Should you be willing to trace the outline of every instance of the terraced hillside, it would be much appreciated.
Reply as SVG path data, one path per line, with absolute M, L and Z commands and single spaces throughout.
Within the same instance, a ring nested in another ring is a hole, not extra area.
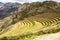
M 4 29 L 4 31 L 0 32 L 1 36 L 0 34 L 0 38 L 3 37 L 5 38 L 6 36 L 7 40 L 11 40 L 9 39 L 13 40 L 33 40 L 38 36 L 39 39 L 40 35 L 44 34 L 42 35 L 47 34 L 56 33 L 60 31 L 60 18 L 58 17 L 47 21 L 41 22 L 41 23 L 30 19 L 26 19 L 15 24 L 8 27 L 9 28 Z M 13 37 L 15 39 L 13 39 L 9 37 Z M 22 37 L 23 37 L 23 38 L 22 39 Z M 28 39 L 26 39 L 26 38 L 27 38 Z M 2 39 L 1 38 L 1 40 L 2 40 Z M 36 38 L 36 40 L 37 40 L 37 39 Z M 16 37 L 16 39 L 15 38 Z
M 23 4 L 21 7 L 21 8 L 18 9 L 18 11 L 14 12 L 16 14 L 12 14 L 11 16 L 4 18 L 6 19 L 0 20 L 0 40 L 60 40 L 60 12 L 58 11 L 60 11 L 59 7 L 60 9 L 59 3 L 51 1 L 46 1 L 48 2 L 41 2 L 43 3 L 38 2 L 28 3 Z M 52 5 L 47 5 L 51 3 L 52 3 Z M 27 9 L 28 9 L 28 10 L 27 11 Z

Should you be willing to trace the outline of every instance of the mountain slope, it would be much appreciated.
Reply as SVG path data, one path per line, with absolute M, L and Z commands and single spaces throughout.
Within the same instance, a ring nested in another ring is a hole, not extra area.
M 54 40 L 55 38 L 54 36 L 59 35 L 60 32 L 60 9 L 59 8 L 60 8 L 60 4 L 58 2 L 54 2 L 55 1 L 33 2 L 33 3 L 25 3 L 18 10 L 19 10 L 14 12 L 14 13 L 12 13 L 12 15 L 9 16 L 9 17 L 4 18 L 4 19 L 0 20 L 0 22 L 1 24 L 0 24 L 0 28 L 1 30 L 0 30 L 0 38 L 1 40 L 37 40 L 37 39 L 40 40 L 41 37 L 41 40 Z M 60 36 L 58 36 L 56 40 L 59 40 L 60 39 Z M 52 4 L 52 5 L 49 5 L 49 4 Z M 53 38 L 50 37 L 53 36 Z M 48 39 L 48 38 L 51 38 L 51 39 Z M 50 35 L 52 35 L 50 36 Z M 46 37 L 45 36 L 46 36 Z M 44 38 L 45 38 L 45 39 Z M 47 39 L 46 38 L 47 38 Z

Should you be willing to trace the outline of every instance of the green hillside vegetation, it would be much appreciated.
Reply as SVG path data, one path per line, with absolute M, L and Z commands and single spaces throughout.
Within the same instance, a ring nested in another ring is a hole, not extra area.
M 44 2 L 32 2 L 32 3 L 25 3 L 19 8 L 18 11 L 16 11 L 11 13 L 11 16 L 5 18 L 4 19 L 0 20 L 0 40 L 40 40 L 41 39 L 41 40 L 55 40 L 56 37 L 55 36 L 58 36 L 58 38 L 56 40 L 60 40 L 60 38 L 59 38 L 60 36 L 59 36 L 59 33 L 60 33 L 60 3 L 57 2 L 54 2 L 54 1 L 44 1 Z M 51 35 L 52 37 L 49 36 Z M 51 39 L 48 39 L 51 38 Z M 45 37 L 45 36 L 47 36 Z M 45 39 L 44 39 L 45 38 Z

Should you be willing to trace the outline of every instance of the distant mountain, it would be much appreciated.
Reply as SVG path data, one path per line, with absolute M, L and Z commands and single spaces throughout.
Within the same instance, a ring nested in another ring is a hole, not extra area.
M 1 5 L 0 10 L 0 19 L 4 19 L 2 18 L 9 16 L 11 12 L 13 12 L 17 10 L 21 5 L 20 3 L 12 3 L 8 2 L 10 3 L 5 3 L 5 4 L 1 2 L 0 3 L 0 7 Z
M 0 9 L 4 4 L 5 3 L 0 2 Z
M 5 4 L 1 2 L 0 1 L 0 6 Z

